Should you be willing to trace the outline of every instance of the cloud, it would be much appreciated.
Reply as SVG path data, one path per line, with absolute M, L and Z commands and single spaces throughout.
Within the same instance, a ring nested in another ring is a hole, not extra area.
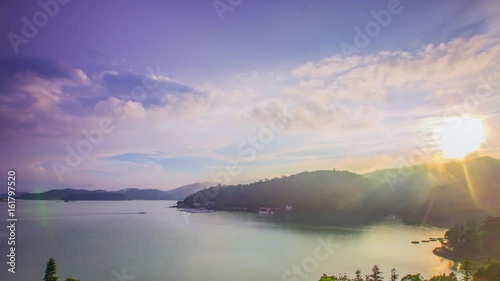
M 216 96 L 213 92 L 199 90 L 192 86 L 173 80 L 158 72 L 140 73 L 129 71 L 116 72 L 106 71 L 98 77 L 89 78 L 81 69 L 75 68 L 57 61 L 23 57 L 14 57 L 0 60 L 0 124 L 4 135 L 11 139 L 31 136 L 50 137 L 69 137 L 77 134 L 97 117 L 126 117 L 127 121 L 149 117 L 153 119 L 192 117 L 197 114 L 203 114 L 213 103 Z
M 96 112 L 101 114 L 105 116 L 112 116 L 118 119 L 125 118 L 135 120 L 144 118 L 146 114 L 146 110 L 140 102 L 128 101 L 122 100 L 112 97 L 106 100 L 100 101 L 95 105 Z
M 88 84 L 89 80 L 82 70 L 68 66 L 56 61 L 47 61 L 20 57 L 0 60 L 0 125 L 4 136 L 10 139 L 17 137 L 38 136 L 62 136 L 71 133 L 71 126 L 77 125 L 77 122 L 67 115 L 59 105 L 71 101 L 75 98 L 67 93 L 67 89 L 80 87 Z
M 222 161 L 215 161 L 212 159 L 201 157 L 169 157 L 163 153 L 159 152 L 149 153 L 145 153 L 129 152 L 121 154 L 102 158 L 99 160 L 109 161 L 132 162 L 130 163 L 149 164 L 161 166 L 164 169 L 172 171 L 173 170 L 184 170 L 182 169 L 201 170 L 209 166 L 213 165 L 222 164 L 226 163 Z
M 288 129 L 312 130 L 334 126 L 348 130 L 380 125 L 384 118 L 400 114 L 400 109 L 405 108 L 406 112 L 412 111 L 420 115 L 426 113 L 444 111 L 443 107 L 453 104 L 462 104 L 487 80 L 498 73 L 497 65 L 500 61 L 500 41 L 495 37 L 487 35 L 478 35 L 468 39 L 459 38 L 435 45 L 429 44 L 412 51 L 386 50 L 362 56 L 355 55 L 346 57 L 338 55 L 318 60 L 306 62 L 292 69 L 291 73 L 296 79 L 285 87 L 283 91 L 274 95 L 267 103 L 261 102 L 252 108 L 249 115 L 251 119 L 263 123 L 269 122 L 278 114 L 287 114 L 290 120 Z
M 408 95 L 417 91 L 421 95 L 432 95 L 439 96 L 459 93 L 464 94 L 465 83 L 477 82 L 478 77 L 494 70 L 500 58 L 500 46 L 497 38 L 486 35 L 479 35 L 469 39 L 457 38 L 449 42 L 436 45 L 429 44 L 414 51 L 393 51 L 387 50 L 363 56 L 350 56 L 346 57 L 339 55 L 316 61 L 307 62 L 299 66 L 292 71 L 298 78 L 305 79 L 300 81 L 298 86 L 288 90 L 290 94 L 301 95 L 306 94 L 324 98 L 329 97 L 338 99 L 355 100 L 367 99 L 374 100 L 387 98 L 389 94 Z M 309 82 L 314 80 L 314 85 Z
M 358 158 L 348 157 L 335 162 L 336 169 L 353 171 L 359 173 L 366 173 L 374 171 L 380 169 L 381 167 L 388 168 L 393 167 L 395 162 L 396 162 L 395 158 L 388 155 L 380 154 L 382 155 L 368 156 Z
M 45 60 L 36 58 L 20 57 L 10 57 L 6 58 L 0 59 L 0 79 L 2 86 L 10 80 L 18 78 L 23 78 L 23 76 L 27 76 L 38 77 L 45 80 L 58 80 L 73 81 L 77 83 L 81 83 L 89 80 L 83 71 L 77 68 L 73 68 L 58 61 Z M 14 80 L 13 83 L 18 82 L 18 80 Z
M 138 73 L 131 71 L 124 71 L 120 72 L 105 72 L 100 78 L 102 85 L 106 88 L 109 95 L 117 98 L 140 100 L 143 105 L 147 107 L 167 104 L 173 100 L 178 99 L 183 99 L 188 94 L 196 94 L 203 95 L 204 93 L 198 90 L 193 87 L 171 79 L 159 73 Z
M 386 50 L 362 56 L 337 56 L 305 62 L 291 69 L 246 75 L 242 74 L 222 86 L 203 85 L 195 86 L 178 81 L 159 71 L 136 72 L 131 70 L 105 71 L 89 77 L 82 70 L 54 61 L 18 57 L 0 60 L 0 128 L 4 137 L 2 151 L 8 156 L 5 161 L 26 168 L 26 178 L 34 181 L 53 180 L 51 161 L 65 161 L 67 144 L 74 148 L 84 137 L 82 130 L 92 131 L 105 118 L 112 120 L 115 127 L 72 174 L 64 178 L 67 183 L 96 183 L 94 176 L 107 185 L 161 181 L 168 181 L 172 170 L 184 174 L 177 178 L 206 177 L 209 169 L 224 167 L 227 161 L 241 158 L 238 154 L 238 145 L 278 118 L 285 127 L 259 154 L 255 162 L 244 165 L 247 172 L 234 180 L 255 177 L 334 167 L 359 171 L 366 171 L 390 164 L 389 158 L 407 151 L 414 146 L 415 135 L 407 132 L 425 118 L 437 118 L 458 102 L 463 102 L 477 87 L 482 87 L 481 77 L 492 80 L 490 88 L 498 88 L 498 68 L 500 45 L 497 39 L 489 35 L 480 35 L 468 39 L 458 38 L 439 44 L 422 46 L 414 50 Z M 487 111 L 483 105 L 470 110 L 470 114 L 497 111 L 495 104 L 489 103 Z M 491 141 L 485 151 L 496 145 Z M 11 152 L 13 147 L 22 153 Z M 247 81 L 241 87 L 239 80 Z M 498 123 L 491 117 L 490 123 Z

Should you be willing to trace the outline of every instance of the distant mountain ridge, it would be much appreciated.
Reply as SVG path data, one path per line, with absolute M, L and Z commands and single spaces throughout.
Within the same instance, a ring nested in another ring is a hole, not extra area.
M 148 189 L 128 188 L 117 191 L 96 190 L 74 189 L 55 189 L 40 193 L 23 193 L 16 196 L 17 199 L 30 200 L 70 200 L 74 201 L 79 200 L 100 200 L 104 201 L 109 200 L 181 200 L 193 193 L 194 193 L 203 189 L 211 184 L 207 182 L 200 182 L 182 186 L 171 190 L 166 191 L 155 189 Z M 1 198 L 6 198 L 6 194 L 0 194 Z

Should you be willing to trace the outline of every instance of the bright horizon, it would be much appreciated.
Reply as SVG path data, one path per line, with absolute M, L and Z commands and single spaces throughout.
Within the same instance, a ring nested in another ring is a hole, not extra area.
M 500 95 L 500 3 L 494 0 L 470 1 L 342 1 L 244 1 L 224 12 L 210 1 L 152 1 L 146 5 L 140 2 L 111 0 L 101 3 L 71 1 L 46 8 L 32 1 L 2 2 L 0 6 L 9 16 L 0 18 L 0 67 L 1 169 L 17 168 L 21 192 L 62 188 L 106 189 L 141 188 L 170 189 L 196 182 L 244 183 L 307 171 L 336 169 L 364 173 L 382 169 L 460 159 L 472 154 L 500 158 Z M 48 13 L 46 24 L 37 24 L 36 13 Z

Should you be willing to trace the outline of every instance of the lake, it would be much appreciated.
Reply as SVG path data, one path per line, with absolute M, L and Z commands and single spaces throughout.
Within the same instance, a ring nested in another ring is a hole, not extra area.
M 372 225 L 338 227 L 317 222 L 317 217 L 301 217 L 291 214 L 263 214 L 228 212 L 190 214 L 168 207 L 176 203 L 172 201 L 74 202 L 38 201 L 17 201 L 17 274 L 6 273 L 7 244 L 5 239 L 6 227 L 0 230 L 3 238 L 0 242 L 2 269 L 0 273 L 0 280 L 42 280 L 47 260 L 52 256 L 56 261 L 59 281 L 71 276 L 86 281 L 125 281 L 129 280 L 150 281 L 192 281 L 196 280 L 215 281 L 318 280 L 323 273 L 331 274 L 346 273 L 353 278 L 355 269 L 360 269 L 363 274 L 369 274 L 373 265 L 378 263 L 387 281 L 391 270 L 396 267 L 401 277 L 408 273 L 421 273 L 427 278 L 433 275 L 451 271 L 454 262 L 433 255 L 432 250 L 438 246 L 438 242 L 411 244 L 412 240 L 420 240 L 443 236 L 446 230 L 441 228 L 408 226 L 395 219 L 387 219 Z M 5 225 L 7 205 L 0 202 L 1 218 Z

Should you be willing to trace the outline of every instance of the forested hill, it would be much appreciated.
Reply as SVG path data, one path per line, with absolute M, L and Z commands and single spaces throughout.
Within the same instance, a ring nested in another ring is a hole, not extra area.
M 444 164 L 431 164 L 415 166 L 408 169 L 392 169 L 379 171 L 364 176 L 377 184 L 388 186 L 392 191 L 391 195 L 392 199 L 390 206 L 408 223 L 414 223 L 418 224 L 427 223 L 444 226 L 451 226 L 457 223 L 465 223 L 469 221 L 481 222 L 487 215 L 496 216 L 500 215 L 500 160 L 489 157 L 480 157 L 463 162 L 455 161 Z
M 212 187 L 189 196 L 183 202 L 188 206 L 193 207 L 199 203 L 209 208 L 224 210 L 243 209 L 250 211 L 257 211 L 259 207 L 284 208 L 288 205 L 292 205 L 294 212 L 315 212 L 328 213 L 338 217 L 364 218 L 381 217 L 385 216 L 388 211 L 386 205 L 389 199 L 389 189 L 385 187 L 374 185 L 372 181 L 360 175 L 345 171 L 316 171 L 312 172 L 305 172 L 291 176 L 256 182 L 251 184 L 231 186 L 220 186 Z
M 437 165 L 432 164 L 415 166 L 404 169 L 387 169 L 364 175 L 335 170 L 308 172 L 244 185 L 218 186 L 209 188 L 188 196 L 182 203 L 189 207 L 195 207 L 194 203 L 209 208 L 223 210 L 240 210 L 257 211 L 259 207 L 268 207 L 284 209 L 285 205 L 293 205 L 293 212 L 321 212 L 333 216 L 360 220 L 378 218 L 391 214 L 399 215 L 405 222 L 418 224 L 425 223 L 443 226 L 450 226 L 456 223 L 463 223 L 470 220 L 481 221 L 486 215 L 500 215 L 500 160 L 487 157 L 481 157 L 464 162 L 453 162 Z M 472 188 L 469 188 L 465 171 L 467 169 Z

